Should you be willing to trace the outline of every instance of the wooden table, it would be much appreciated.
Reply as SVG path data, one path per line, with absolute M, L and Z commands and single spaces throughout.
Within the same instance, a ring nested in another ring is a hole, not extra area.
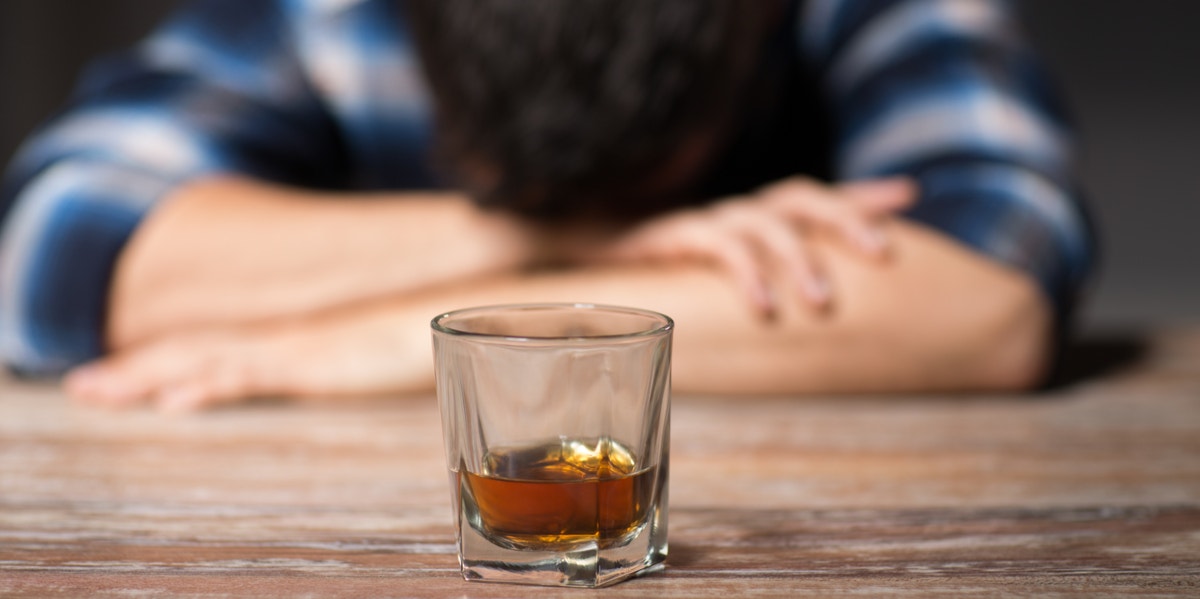
M 464 582 L 458 575 L 436 405 L 430 397 L 323 404 L 258 404 L 178 418 L 147 412 L 106 413 L 72 407 L 55 387 L 0 381 L 0 595 L 48 597 L 251 596 L 571 597 L 920 596 L 1200 596 L 1200 330 L 1183 330 L 1137 339 L 1095 339 L 1075 354 L 1091 372 L 1047 394 L 1019 396 L 790 398 L 676 397 L 673 424 L 670 525 L 671 554 L 666 571 L 595 592 Z

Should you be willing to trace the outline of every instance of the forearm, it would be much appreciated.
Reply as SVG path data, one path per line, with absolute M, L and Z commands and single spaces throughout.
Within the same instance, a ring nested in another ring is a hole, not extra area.
M 255 396 L 330 397 L 347 394 L 431 392 L 434 382 L 428 323 L 437 313 L 474 305 L 551 301 L 623 304 L 659 310 L 675 318 L 674 384 L 678 391 L 726 394 L 1020 390 L 1039 383 L 1046 360 L 1050 322 L 1045 301 L 1027 276 L 991 262 L 936 234 L 912 225 L 897 225 L 892 232 L 894 256 L 887 263 L 865 260 L 825 237 L 813 240 L 836 287 L 833 303 L 819 313 L 798 296 L 780 297 L 776 319 L 764 320 L 726 274 L 707 266 L 681 264 L 581 269 L 536 273 L 506 273 L 471 282 L 460 282 L 294 319 L 179 334 L 117 353 L 70 376 L 66 385 L 73 395 L 91 403 L 116 406 L 147 400 L 167 409 L 188 409 Z
M 117 348 L 173 331 L 291 317 L 387 295 L 397 295 L 450 281 L 516 268 L 533 255 L 521 222 L 498 214 L 482 213 L 465 196 L 449 193 L 380 194 L 376 197 L 341 197 L 232 178 L 197 181 L 177 189 L 143 223 L 120 257 L 112 288 L 107 336 L 111 347 Z
M 444 287 L 382 305 L 357 317 L 361 331 L 389 329 L 399 333 L 392 350 L 408 375 L 397 387 L 407 391 L 427 390 L 432 384 L 432 366 L 427 346 L 428 320 L 438 312 L 481 304 L 554 301 L 625 304 L 663 311 L 677 320 L 674 366 L 674 388 L 685 392 L 730 393 L 889 392 L 956 390 L 1022 389 L 1037 384 L 1042 375 L 1048 349 L 1049 309 L 1028 277 L 984 259 L 935 233 L 912 225 L 898 225 L 893 229 L 894 255 L 885 265 L 865 260 L 831 239 L 813 240 L 835 284 L 835 300 L 828 310 L 818 312 L 799 297 L 781 299 L 776 319 L 764 320 L 722 273 L 700 266 L 626 267 L 505 275 L 475 284 Z

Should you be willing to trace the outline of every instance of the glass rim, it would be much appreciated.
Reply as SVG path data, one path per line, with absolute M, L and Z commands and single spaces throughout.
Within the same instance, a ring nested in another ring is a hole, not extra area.
M 673 330 L 674 322 L 671 317 L 653 310 L 616 305 L 575 302 L 541 302 L 486 305 L 457 309 L 439 314 L 431 320 L 431 326 L 434 332 L 458 338 L 471 338 L 483 340 L 518 342 L 596 342 L 635 339 L 665 335 Z M 493 312 L 502 312 L 544 310 L 548 309 L 603 312 L 646 317 L 655 321 L 654 326 L 628 333 L 596 335 L 555 336 L 517 335 L 473 332 L 454 328 L 445 324 L 447 320 L 460 317 Z

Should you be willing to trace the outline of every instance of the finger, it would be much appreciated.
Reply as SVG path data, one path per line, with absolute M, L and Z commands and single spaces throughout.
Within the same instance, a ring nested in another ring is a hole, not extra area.
M 828 186 L 805 178 L 795 178 L 767 187 L 763 200 L 772 208 L 802 226 L 824 228 L 835 232 L 867 256 L 881 258 L 887 254 L 890 242 L 886 232 L 885 221 L 891 214 L 912 202 L 916 189 L 905 179 L 897 178 L 884 180 L 864 181 L 836 186 Z
M 126 350 L 72 372 L 64 382 L 67 392 L 84 403 L 106 407 L 128 407 L 152 399 L 166 386 L 206 370 L 218 349 L 210 338 L 187 338 L 167 340 Z
M 831 300 L 832 290 L 822 270 L 804 242 L 802 230 L 780 219 L 773 213 L 756 210 L 746 212 L 736 221 L 742 226 L 742 235 L 765 255 L 760 258 L 778 266 L 783 275 L 810 304 L 817 307 L 824 306 Z
M 716 213 L 693 211 L 672 219 L 667 226 L 635 237 L 610 253 L 611 257 L 633 261 L 638 259 L 679 260 L 699 260 L 716 265 L 734 279 L 735 284 L 749 299 L 755 310 L 765 315 L 774 314 L 775 303 L 765 281 L 758 259 L 741 232 L 744 227 L 731 225 L 726 210 Z
M 139 378 L 130 376 L 127 372 L 130 368 L 125 359 L 119 358 L 111 358 L 90 363 L 70 371 L 63 379 L 63 387 L 67 394 L 75 400 L 85 404 L 101 407 L 119 408 L 131 406 L 145 399 L 149 391 L 149 385 Z
M 185 376 L 166 384 L 156 395 L 154 399 L 155 406 L 162 411 L 176 413 L 191 412 L 222 404 L 230 403 L 253 396 L 257 391 L 249 374 L 250 370 L 241 354 L 231 353 L 209 362 L 204 369 L 194 371 Z
M 838 192 L 847 199 L 849 204 L 868 218 L 868 231 L 860 230 L 852 234 L 861 235 L 857 244 L 876 257 L 885 256 L 892 247 L 885 221 L 895 214 L 912 206 L 916 201 L 919 194 L 919 189 L 914 180 L 904 177 L 849 182 L 838 187 Z
M 853 181 L 847 182 L 839 186 L 838 190 L 855 204 L 860 209 L 869 214 L 878 216 L 896 213 L 913 205 L 917 198 L 919 190 L 915 182 L 907 177 L 889 177 L 890 178 Z
M 814 227 L 831 230 L 852 243 L 854 247 L 870 257 L 881 257 L 887 252 L 888 240 L 876 216 L 868 213 L 854 203 L 841 196 L 830 187 L 805 179 L 796 179 L 774 185 L 763 191 L 762 200 L 770 209 L 796 225 L 807 228 Z
M 761 264 L 752 247 L 738 229 L 732 229 L 721 234 L 716 234 L 708 243 L 707 254 L 734 279 L 735 285 L 745 293 L 757 311 L 767 317 L 773 316 L 776 311 L 776 303 L 767 284 Z
M 155 396 L 154 403 L 155 407 L 164 413 L 186 413 L 196 411 L 212 401 L 207 391 L 200 385 L 186 383 L 173 385 L 163 389 Z
M 225 404 L 230 404 L 247 397 L 239 388 L 231 387 L 225 387 L 219 382 L 201 380 L 175 383 L 161 390 L 155 397 L 153 401 L 155 408 L 164 413 L 191 413 Z

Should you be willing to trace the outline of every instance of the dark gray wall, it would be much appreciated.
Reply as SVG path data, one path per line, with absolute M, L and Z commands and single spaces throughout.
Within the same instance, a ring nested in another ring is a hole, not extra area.
M 0 162 L 6 164 L 19 141 L 39 122 L 55 111 L 67 97 L 80 70 L 86 62 L 97 54 L 119 50 L 146 33 L 181 1 L 177 0 L 0 0 Z
M 1105 246 L 1104 267 L 1084 318 L 1092 325 L 1187 321 L 1200 322 L 1200 231 L 1200 166 L 1194 146 L 1200 132 L 1200 2 L 1186 0 L 1025 0 L 1020 2 L 1029 34 L 1061 81 L 1082 130 L 1083 151 L 1082 174 L 1092 196 Z M 144 33 L 179 0 L 1 0 L 0 5 L 0 160 L 6 163 L 18 140 L 62 103 L 81 65 L 93 54 L 123 47 Z
M 1193 0 L 1024 0 L 1027 29 L 1064 85 L 1082 130 L 1084 179 L 1093 198 L 1105 246 L 1104 267 L 1089 314 L 1092 322 L 1180 321 L 1200 322 L 1200 164 L 1197 150 L 1200 134 L 1200 5 Z

